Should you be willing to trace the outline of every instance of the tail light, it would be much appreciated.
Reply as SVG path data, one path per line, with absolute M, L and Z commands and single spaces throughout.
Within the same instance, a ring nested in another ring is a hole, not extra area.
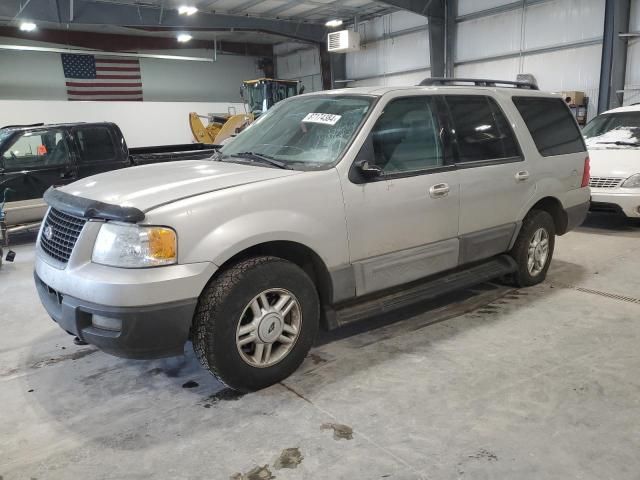
M 590 178 L 590 159 L 588 156 L 585 158 L 584 167 L 582 181 L 581 183 L 581 187 L 585 187 L 589 186 Z

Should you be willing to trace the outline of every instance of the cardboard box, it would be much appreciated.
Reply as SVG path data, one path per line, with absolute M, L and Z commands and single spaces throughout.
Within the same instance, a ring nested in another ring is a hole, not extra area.
M 581 91 L 566 91 L 561 93 L 565 101 L 569 98 L 568 104 L 574 106 L 584 106 L 584 100 L 585 94 Z

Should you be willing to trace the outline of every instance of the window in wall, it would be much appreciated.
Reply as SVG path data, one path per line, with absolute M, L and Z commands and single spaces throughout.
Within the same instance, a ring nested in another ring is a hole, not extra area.
M 436 117 L 432 107 L 434 101 L 429 97 L 408 97 L 391 101 L 386 107 L 372 130 L 375 164 L 381 167 L 384 173 L 388 174 L 417 171 L 443 165 L 442 147 L 439 139 Z
M 581 133 L 570 111 L 563 100 L 559 98 L 529 97 L 513 97 L 513 102 L 520 113 L 529 131 L 540 154 L 544 156 L 550 156 L 582 152 L 586 149 Z
M 457 142 L 459 157 L 457 161 L 463 163 L 468 162 L 492 160 L 511 158 L 520 156 L 516 140 L 507 120 L 495 100 L 489 97 L 477 95 L 446 95 L 444 97 L 449 107 L 451 119 Z
M 117 155 L 113 141 L 107 127 L 88 127 L 77 129 L 77 135 L 80 146 L 81 162 L 85 163 L 89 162 L 104 162 L 116 160 Z
M 10 169 L 37 168 L 63 165 L 69 162 L 69 149 L 63 133 L 59 131 L 44 131 L 40 132 L 27 132 L 18 137 L 10 147 L 3 153 L 2 162 L 5 168 Z

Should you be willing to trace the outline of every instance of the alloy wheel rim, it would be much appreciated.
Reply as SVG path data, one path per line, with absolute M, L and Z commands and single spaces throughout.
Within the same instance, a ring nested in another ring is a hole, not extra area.
M 527 264 L 528 271 L 531 276 L 537 276 L 542 272 L 546 265 L 549 254 L 549 235 L 545 228 L 539 228 L 534 234 L 528 247 Z
M 254 297 L 245 307 L 238 323 L 236 334 L 236 345 L 242 359 L 249 365 L 259 368 L 265 368 L 274 365 L 284 359 L 292 350 L 300 334 L 302 322 L 302 311 L 298 300 L 290 291 L 278 288 L 265 290 Z

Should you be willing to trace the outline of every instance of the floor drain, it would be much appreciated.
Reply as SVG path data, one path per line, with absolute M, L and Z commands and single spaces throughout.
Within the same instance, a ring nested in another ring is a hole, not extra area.
M 640 299 L 638 298 L 630 297 L 591 289 L 569 285 L 564 285 L 565 288 L 570 288 L 581 292 L 604 297 L 612 299 L 626 302 L 631 303 L 640 304 Z

